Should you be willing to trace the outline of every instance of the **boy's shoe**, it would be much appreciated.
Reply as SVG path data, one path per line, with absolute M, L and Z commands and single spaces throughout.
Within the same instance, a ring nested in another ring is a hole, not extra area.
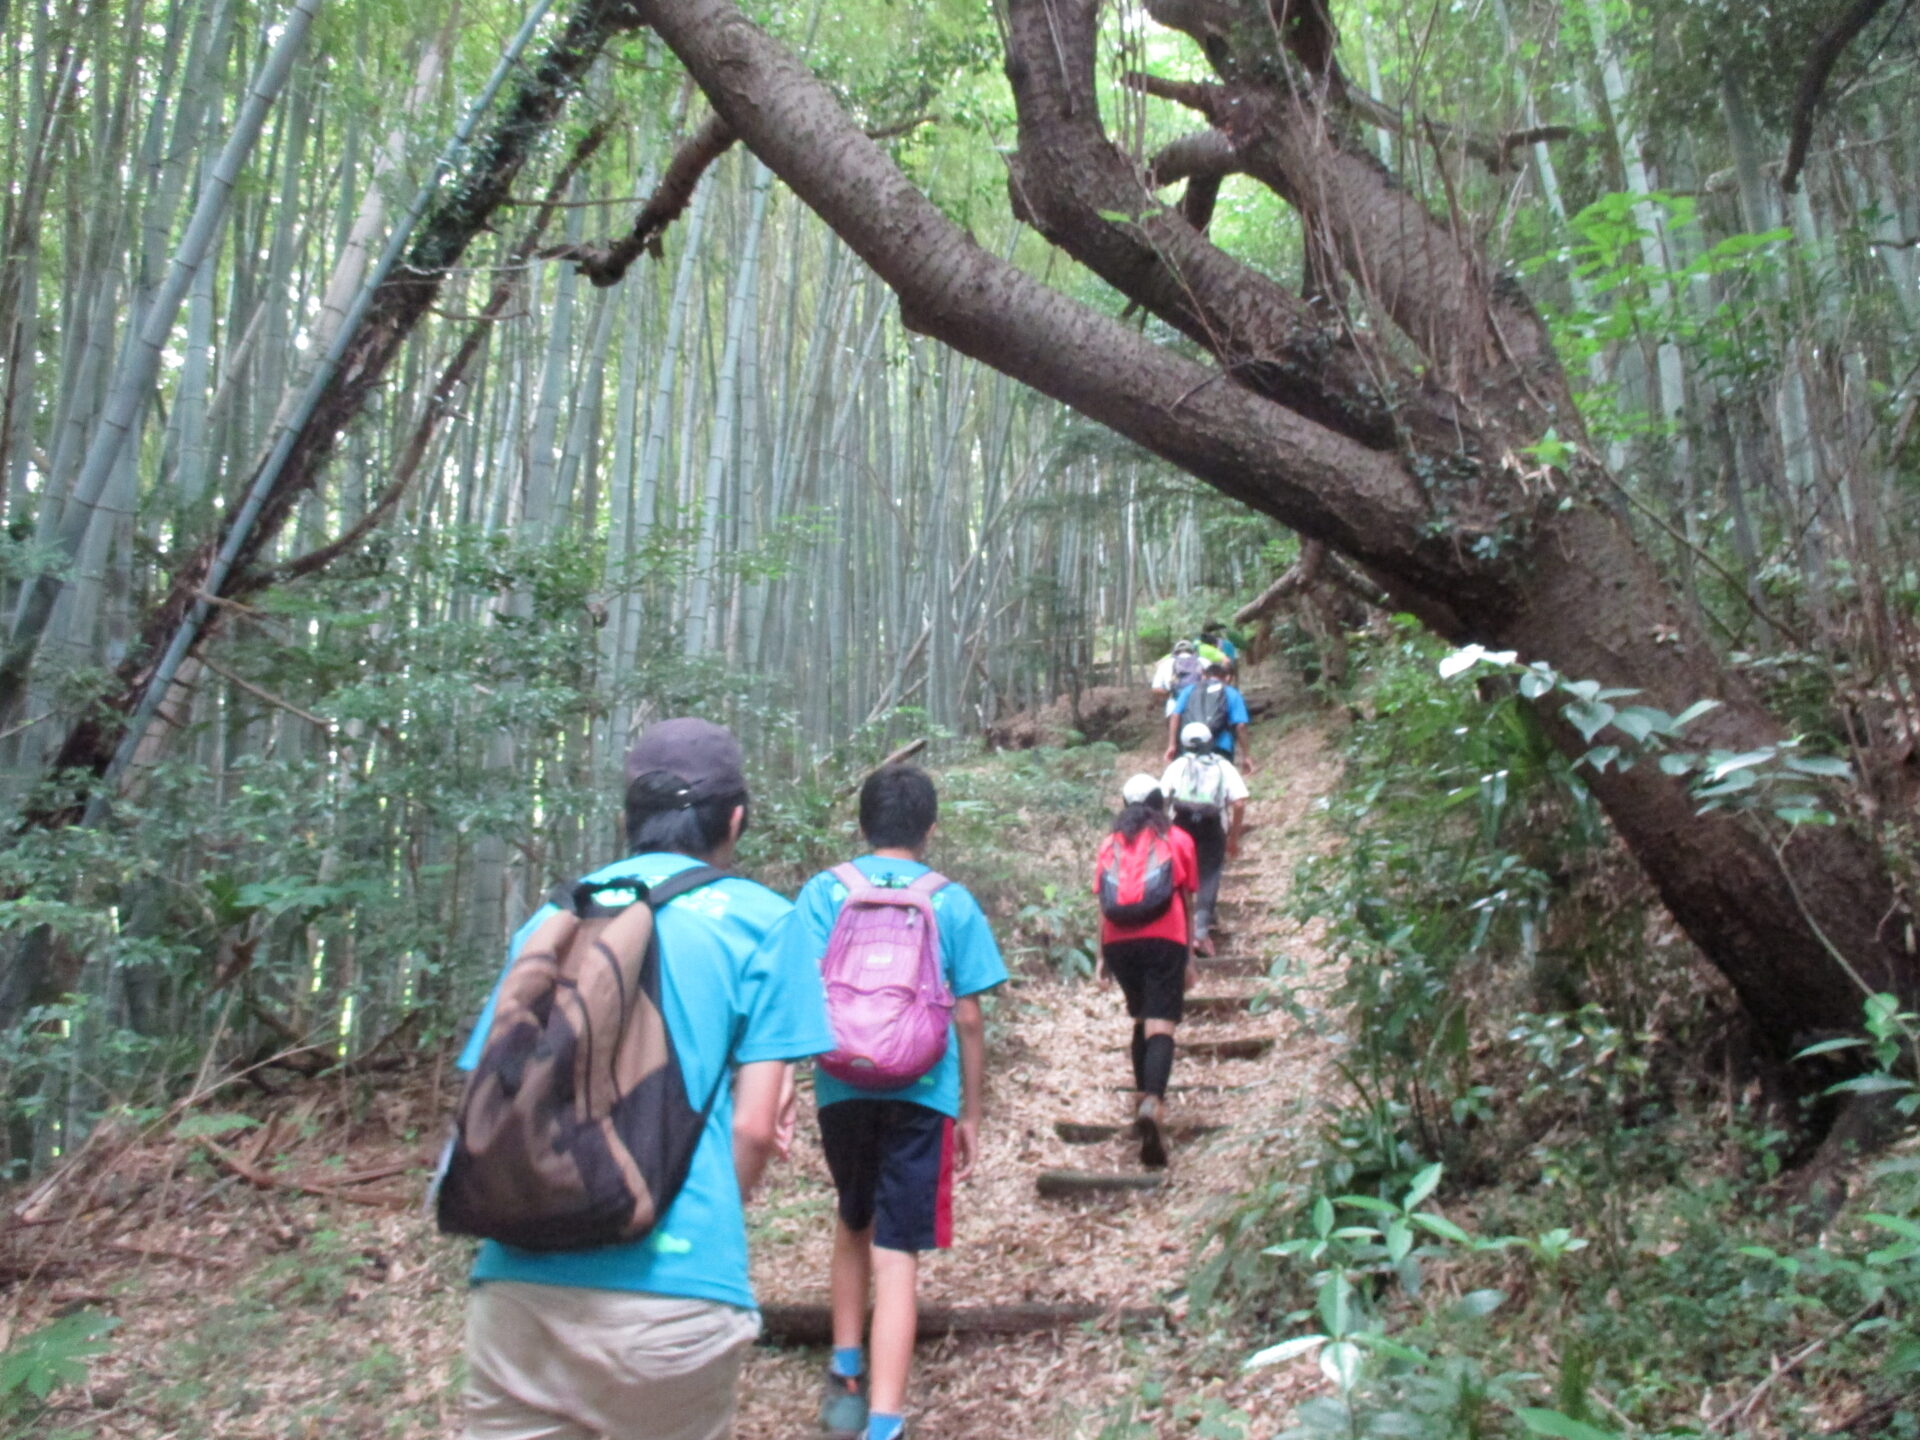
M 820 1413 L 820 1427 L 833 1440 L 865 1440 L 869 1410 L 866 1376 L 848 1377 L 837 1374 L 830 1369 L 826 1376 Z
M 1151 1169 L 1163 1168 L 1169 1163 L 1164 1133 L 1161 1123 L 1162 1100 L 1147 1094 L 1138 1104 L 1134 1126 L 1135 1137 L 1140 1141 L 1140 1157 L 1142 1165 Z

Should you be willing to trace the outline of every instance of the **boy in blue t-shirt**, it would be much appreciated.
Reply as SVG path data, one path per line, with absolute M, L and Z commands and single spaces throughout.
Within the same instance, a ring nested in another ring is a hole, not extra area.
M 895 1440 L 904 1433 L 904 1402 L 917 1324 L 917 1253 L 951 1244 L 951 1186 L 973 1170 L 983 1112 L 984 1024 L 978 995 L 1006 981 L 1007 972 L 983 912 L 963 886 L 948 882 L 931 896 L 945 980 L 956 999 L 946 1052 L 925 1076 L 897 1090 L 875 1091 L 849 1085 L 816 1068 L 815 1083 L 822 1142 L 839 1200 L 830 1280 L 834 1344 L 821 1412 L 822 1429 L 845 1440 Z M 874 884 L 904 887 L 929 871 L 921 859 L 937 816 L 937 795 L 931 779 L 916 766 L 886 766 L 868 778 L 860 794 L 859 826 L 873 853 L 852 862 Z M 800 892 L 786 938 L 788 964 L 820 965 L 848 889 L 830 871 L 814 876 Z M 873 1293 L 870 1387 L 862 1344 L 870 1283 Z
M 715 1096 L 685 1181 L 654 1229 L 639 1241 L 574 1251 L 531 1251 L 483 1241 L 473 1267 L 467 1329 L 466 1440 L 543 1435 L 631 1435 L 640 1416 L 650 1440 L 720 1440 L 731 1432 L 739 1367 L 759 1327 L 749 1272 L 743 1204 L 773 1152 L 784 1147 L 784 1108 L 792 1092 L 791 1063 L 833 1048 L 818 968 L 782 960 L 778 940 L 793 907 L 770 889 L 729 875 L 667 902 L 657 913 L 662 1009 L 689 1096 Z M 735 737 L 718 725 L 677 718 L 651 727 L 627 755 L 626 830 L 632 853 L 586 878 L 655 884 L 703 862 L 724 869 L 746 821 L 748 798 Z M 491 999 L 458 1063 L 469 1070 L 478 1063 L 494 1011 Z M 509 960 L 553 911 L 542 907 L 514 937 Z
M 1167 711 L 1168 733 L 1164 759 L 1171 763 L 1182 751 L 1181 732 L 1191 721 L 1210 719 L 1203 711 L 1211 704 L 1224 705 L 1223 725 L 1212 725 L 1216 732 L 1213 750 L 1229 758 L 1244 777 L 1254 774 L 1253 758 L 1248 754 L 1247 737 L 1250 715 L 1241 692 L 1227 681 L 1227 666 L 1219 662 L 1208 662 L 1201 681 L 1182 690 L 1169 705 Z

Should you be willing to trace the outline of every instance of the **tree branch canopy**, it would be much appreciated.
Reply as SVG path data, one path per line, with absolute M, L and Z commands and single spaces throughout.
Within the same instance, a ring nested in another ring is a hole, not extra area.
M 1856 0 L 1834 26 L 1819 38 L 1808 57 L 1797 86 L 1791 125 L 1791 139 L 1781 178 L 1782 189 L 1789 195 L 1796 190 L 1811 142 L 1814 118 L 1832 71 L 1844 51 L 1885 5 L 1886 0 Z
M 1428 501 L 1391 454 L 1369 448 L 1235 386 L 1222 374 L 1155 346 L 1127 328 L 1059 294 L 981 249 L 921 194 L 796 57 L 756 28 L 727 0 L 638 0 L 639 11 L 681 60 L 737 135 L 859 254 L 899 296 L 905 322 L 1079 410 L 1226 492 L 1353 555 L 1377 554 L 1385 536 L 1399 556 L 1428 529 Z M 1439 589 L 1459 581 L 1448 546 L 1432 545 L 1430 584 Z
M 648 253 L 659 259 L 664 232 L 686 211 L 704 174 L 733 145 L 735 137 L 718 114 L 713 114 L 679 146 L 655 190 L 638 213 L 628 232 L 610 245 L 567 245 L 544 251 L 541 258 L 569 260 L 594 286 L 603 288 L 618 284 L 641 253 Z
M 1198 364 L 1069 299 L 979 248 L 911 184 L 801 63 L 725 0 L 635 0 L 735 133 L 896 292 L 905 323 L 1056 399 L 1363 567 L 1394 599 L 1451 638 L 1509 649 L 1677 714 L 1703 697 L 1721 702 L 1689 731 L 1689 742 L 1739 751 L 1782 743 L 1784 731 L 1706 642 L 1697 613 L 1676 596 L 1618 518 L 1596 500 L 1602 479 L 1547 330 L 1518 287 L 1495 273 L 1473 235 L 1433 214 L 1366 149 L 1340 92 L 1323 13 L 1303 5 L 1292 29 L 1261 0 L 1149 0 L 1201 43 L 1220 83 L 1204 94 L 1207 115 L 1248 174 L 1294 204 L 1321 256 L 1319 286 L 1343 271 L 1354 298 L 1402 332 L 1427 363 L 1415 374 L 1376 330 L 1350 325 L 1345 297 L 1314 304 L 1220 250 L 1154 195 L 1148 175 L 1102 131 L 1095 83 L 1097 0 L 1006 0 L 1005 57 L 1020 123 L 1009 179 L 1014 211 L 1085 267 L 1210 351 L 1220 368 Z M 1908 997 L 1920 992 L 1911 947 L 1881 919 L 1902 911 L 1872 844 L 1844 827 L 1799 827 L 1782 845 L 1732 812 L 1701 813 L 1686 783 L 1652 765 L 1594 768 L 1587 782 L 1681 924 L 1734 985 L 1771 1053 L 1785 1058 L 1809 1029 L 1841 1030 L 1859 1021 L 1857 977 Z M 1535 708 L 1558 748 L 1578 760 L 1592 744 L 1547 697 Z M 1518 460 L 1551 426 L 1575 448 L 1567 475 Z

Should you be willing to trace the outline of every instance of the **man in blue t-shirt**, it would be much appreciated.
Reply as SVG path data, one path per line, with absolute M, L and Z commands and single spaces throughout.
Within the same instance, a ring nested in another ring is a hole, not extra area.
M 632 1436 L 658 1440 L 724 1440 L 731 1430 L 739 1368 L 760 1324 L 749 1279 L 743 1204 L 783 1137 L 783 1114 L 792 1092 L 792 1062 L 833 1048 L 818 969 L 785 957 L 778 940 L 793 911 L 788 901 L 754 882 L 730 875 L 663 904 L 656 918 L 661 970 L 661 1006 L 689 1096 L 715 1096 L 685 1182 L 653 1230 L 639 1241 L 579 1251 L 535 1252 L 483 1241 L 473 1268 L 467 1328 L 467 1440 Z M 725 868 L 747 820 L 748 798 L 737 741 L 724 728 L 696 719 L 674 719 L 646 730 L 626 758 L 625 830 L 632 853 L 586 878 L 656 883 L 701 863 Z M 477 1065 L 494 1010 L 490 999 L 459 1062 L 467 1070 Z M 546 906 L 515 934 L 508 962 L 551 912 Z
M 856 1088 L 815 1067 L 815 1083 L 822 1143 L 839 1198 L 830 1282 L 834 1345 L 820 1416 L 823 1430 L 844 1440 L 894 1440 L 903 1433 L 905 1392 L 916 1332 L 917 1254 L 951 1244 L 951 1184 L 969 1175 L 977 1156 L 984 1097 L 984 1023 L 978 996 L 1008 978 L 999 950 L 980 906 L 964 887 L 948 881 L 931 896 L 944 977 L 955 1002 L 946 1051 L 929 1072 L 893 1091 Z M 858 820 L 872 852 L 852 863 L 871 884 L 905 888 L 929 872 L 922 858 L 937 816 L 937 795 L 931 778 L 915 766 L 897 765 L 877 770 L 861 788 Z M 814 876 L 801 891 L 785 939 L 785 962 L 818 968 L 849 890 L 830 870 Z M 873 1293 L 870 1388 L 863 1342 L 870 1282 Z
M 1206 722 L 1214 733 L 1213 750 L 1232 760 L 1242 776 L 1252 776 L 1254 768 L 1246 743 L 1250 715 L 1240 691 L 1228 682 L 1225 664 L 1210 662 L 1206 667 L 1202 680 L 1182 691 L 1169 706 L 1166 760 L 1172 762 L 1181 751 L 1181 732 L 1188 723 Z

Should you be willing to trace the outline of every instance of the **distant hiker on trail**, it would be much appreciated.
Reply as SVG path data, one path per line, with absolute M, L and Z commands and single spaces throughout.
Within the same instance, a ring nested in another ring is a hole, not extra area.
M 1214 948 L 1211 935 L 1225 860 L 1238 852 L 1249 789 L 1234 763 L 1212 750 L 1213 732 L 1203 723 L 1195 720 L 1182 731 L 1184 750 L 1169 765 L 1158 783 L 1173 805 L 1173 824 L 1193 840 L 1200 877 L 1192 927 L 1194 949 L 1198 955 L 1211 956 Z
M 1192 640 L 1181 639 L 1174 642 L 1172 650 L 1156 663 L 1149 687 L 1157 694 L 1166 699 L 1170 706 L 1174 698 L 1189 686 L 1198 682 L 1203 677 L 1205 664 Z
M 1194 846 L 1187 834 L 1170 826 L 1160 782 L 1144 772 L 1129 778 L 1122 790 L 1123 807 L 1098 855 L 1093 887 L 1101 909 L 1102 977 L 1118 981 L 1133 1023 L 1131 1053 L 1135 1095 L 1135 1132 L 1143 1165 L 1156 1169 L 1168 1163 L 1163 1111 L 1173 1057 L 1175 1031 L 1183 1015 L 1184 993 L 1193 978 L 1191 955 L 1191 905 L 1199 880 Z
M 1168 732 L 1164 758 L 1172 762 L 1184 746 L 1185 728 L 1196 722 L 1208 726 L 1211 748 L 1233 760 L 1243 775 L 1252 776 L 1254 768 L 1245 742 L 1250 716 L 1241 692 L 1227 681 L 1224 662 L 1209 662 L 1201 681 L 1178 694 L 1168 707 Z
M 903 1434 L 907 1383 L 916 1333 L 918 1255 L 951 1244 L 952 1185 L 974 1169 L 984 1111 L 984 1025 L 979 996 L 1008 978 L 985 915 L 967 889 L 932 872 L 921 860 L 938 814 L 934 782 L 918 767 L 895 764 L 870 775 L 859 794 L 859 825 L 872 853 L 813 877 L 800 892 L 783 959 L 822 969 L 836 1044 L 816 1065 L 815 1086 L 822 1143 L 838 1199 L 830 1281 L 833 1345 L 819 1421 L 829 1436 L 892 1440 Z M 871 1356 L 862 1350 L 870 1284 L 872 1296 Z
M 758 1330 L 742 1204 L 782 1140 L 793 1062 L 834 1046 L 817 969 L 776 944 L 793 908 L 771 890 L 723 871 L 747 822 L 749 801 L 737 741 L 722 727 L 686 717 L 651 726 L 626 757 L 625 828 L 631 854 L 586 876 L 536 913 L 513 938 L 508 967 L 458 1063 L 473 1072 L 439 1199 L 442 1228 L 481 1236 L 467 1318 L 467 1440 L 724 1439 L 731 1434 L 740 1365 Z M 581 1122 L 575 1066 L 591 1080 Z
M 1229 675 L 1237 672 L 1238 648 L 1228 636 L 1224 622 L 1216 620 L 1210 622 L 1202 629 L 1200 638 L 1202 646 L 1218 650 L 1226 663 Z

